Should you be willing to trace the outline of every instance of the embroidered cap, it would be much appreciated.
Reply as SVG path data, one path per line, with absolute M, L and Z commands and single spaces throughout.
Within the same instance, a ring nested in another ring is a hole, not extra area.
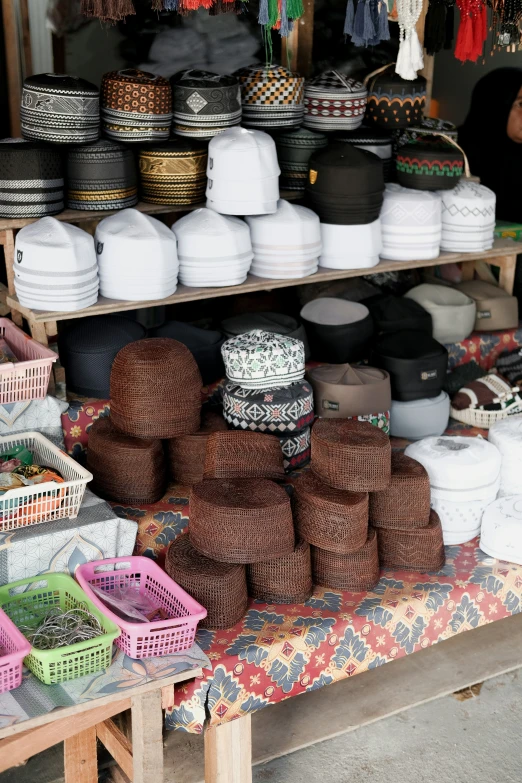
M 409 143 L 399 148 L 396 154 L 396 175 L 398 183 L 405 187 L 421 190 L 431 190 L 452 189 L 457 185 L 464 172 L 464 157 L 461 151 L 438 136 L 425 136 L 420 140 Z
M 367 104 L 367 89 L 361 82 L 346 76 L 336 70 L 330 70 L 306 82 L 305 89 L 305 110 L 304 125 L 309 128 L 325 131 L 356 129 L 362 124 Z
M 239 430 L 248 430 L 274 434 L 284 434 L 300 432 L 311 425 L 314 419 L 314 399 L 311 385 L 303 381 L 298 381 L 288 386 L 262 389 L 248 389 L 230 382 L 226 384 L 223 393 L 223 416 L 231 428 Z
M 454 189 L 441 191 L 442 205 L 442 229 L 441 250 L 453 252 L 481 252 L 492 248 L 494 240 L 496 197 L 494 192 L 488 188 L 475 182 L 460 181 Z
M 57 148 L 50 147 L 38 142 L 31 142 L 20 139 L 1 139 L 0 144 L 0 216 L 6 218 L 31 218 L 57 214 L 64 209 L 64 179 L 61 155 Z
M 67 155 L 67 206 L 72 209 L 91 210 L 115 210 L 134 206 L 138 201 L 137 173 L 132 152 L 123 146 L 102 138 L 94 144 L 70 149 Z
M 222 354 L 228 379 L 247 389 L 265 389 L 281 386 L 288 386 L 304 377 L 305 369 L 305 355 L 303 343 L 299 340 L 289 337 L 263 331 L 259 329 L 227 340 L 222 347 Z
M 187 205 L 204 203 L 207 181 L 206 173 L 208 156 L 206 145 L 201 142 L 178 138 L 140 150 L 139 157 L 140 185 L 142 199 L 149 203 L 171 205 Z
M 22 135 L 28 139 L 67 144 L 78 144 L 96 141 L 100 134 L 100 105 L 98 88 L 93 84 L 80 78 L 61 74 L 47 73 L 28 77 L 24 82 L 20 112 Z
M 173 94 L 173 130 L 178 135 L 199 138 L 210 138 L 233 126 L 241 124 L 241 93 L 237 76 L 220 75 L 194 69 L 189 69 L 174 75 L 170 80 Z
M 243 112 L 243 124 L 247 127 L 262 128 L 276 128 L 300 125 L 303 121 L 304 111 L 304 96 L 305 82 L 304 78 L 278 65 L 265 66 L 259 65 L 254 65 L 240 70 L 235 74 L 239 79 L 241 89 Z
M 169 82 L 162 77 L 145 71 L 130 68 L 107 73 L 103 76 L 101 90 L 101 113 L 103 130 L 106 136 L 117 141 L 135 142 L 166 140 L 170 135 L 172 119 L 172 94 Z
M 307 128 L 300 128 L 279 133 L 275 138 L 278 158 L 281 171 L 280 186 L 284 189 L 304 192 L 308 173 L 308 163 L 312 153 L 327 146 L 328 142 L 327 138 L 324 134 L 313 131 Z
M 406 80 L 400 77 L 394 70 L 390 71 L 386 70 L 370 79 L 368 86 L 368 105 L 366 114 L 369 121 L 388 130 L 405 127 L 415 124 L 422 120 L 426 99 L 426 79 L 419 75 L 413 80 Z
M 383 207 L 380 215 L 382 230 L 382 257 L 391 260 L 428 260 L 439 256 L 442 231 L 441 212 L 441 194 L 422 191 L 417 191 L 392 183 L 386 185 Z

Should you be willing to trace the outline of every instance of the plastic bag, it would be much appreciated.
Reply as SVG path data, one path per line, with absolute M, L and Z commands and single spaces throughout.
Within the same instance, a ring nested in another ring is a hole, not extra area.
M 156 620 L 167 619 L 163 609 L 152 601 L 148 596 L 141 594 L 134 588 L 122 586 L 107 592 L 91 584 L 90 586 L 93 592 L 104 604 L 109 609 L 120 618 L 128 622 L 138 622 L 142 623 L 151 622 Z

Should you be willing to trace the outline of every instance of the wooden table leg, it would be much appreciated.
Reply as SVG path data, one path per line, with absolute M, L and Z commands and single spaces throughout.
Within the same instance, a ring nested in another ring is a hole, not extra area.
M 162 699 L 161 688 L 139 696 L 133 697 L 131 709 L 132 719 L 132 748 L 134 772 L 133 777 L 133 783 L 163 783 L 163 715 L 161 707 Z
M 64 763 L 65 773 L 64 775 L 65 783 L 98 783 L 97 744 L 96 729 L 94 726 L 64 741 Z
M 500 267 L 499 286 L 505 290 L 508 294 L 513 294 L 517 260 L 517 255 L 510 255 L 495 260 L 495 264 Z
M 470 261 L 466 261 L 461 263 L 461 279 L 464 283 L 464 281 L 469 281 L 474 279 L 475 267 L 475 260 Z
M 205 783 L 252 783 L 251 716 L 251 714 L 216 727 L 210 727 L 205 730 Z

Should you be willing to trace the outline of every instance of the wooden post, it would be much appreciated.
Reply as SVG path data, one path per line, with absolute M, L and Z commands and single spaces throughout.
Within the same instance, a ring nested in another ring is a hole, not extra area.
M 207 728 L 204 735 L 205 745 L 205 783 L 252 783 L 251 714 L 219 726 Z
M 495 265 L 500 266 L 499 286 L 505 290 L 508 294 L 513 294 L 517 260 L 517 255 L 511 255 L 495 259 Z
M 129 780 L 133 780 L 133 753 L 132 744 L 123 733 L 116 725 L 113 720 L 109 719 L 97 725 L 96 728 L 97 737 L 109 752 Z
M 287 66 L 292 70 L 306 77 L 310 76 L 312 69 L 313 34 L 314 30 L 314 0 L 303 0 L 304 12 L 303 16 L 294 23 L 294 27 L 291 34 L 286 38 L 282 38 L 282 51 L 281 64 L 285 67 Z
M 132 747 L 134 767 L 133 778 L 133 783 L 163 783 L 163 715 L 161 707 L 161 688 L 132 699 Z
M 96 728 L 92 727 L 64 741 L 64 763 L 65 773 L 64 775 L 66 783 L 98 783 L 97 749 Z

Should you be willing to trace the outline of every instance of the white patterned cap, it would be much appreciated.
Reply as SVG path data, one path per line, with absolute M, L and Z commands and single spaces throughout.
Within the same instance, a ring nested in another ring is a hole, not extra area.
M 227 340 L 221 348 L 227 376 L 230 380 L 247 389 L 267 389 L 289 385 L 303 378 L 305 373 L 305 351 L 303 342 L 297 339 L 260 330 L 255 330 Z
M 482 551 L 494 558 L 522 565 L 522 495 L 518 494 L 507 497 L 501 497 L 486 507 L 482 518 L 480 546 Z

